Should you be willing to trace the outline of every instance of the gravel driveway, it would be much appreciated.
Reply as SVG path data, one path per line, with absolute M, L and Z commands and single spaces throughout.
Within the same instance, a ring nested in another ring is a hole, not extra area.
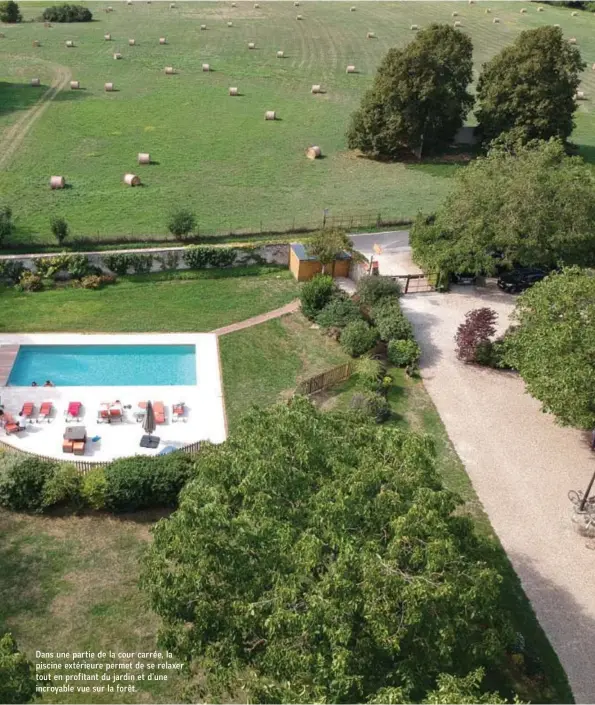
M 595 552 L 587 549 L 588 540 L 575 534 L 570 523 L 571 506 L 567 496 L 568 489 L 584 489 L 595 467 L 595 458 L 578 431 L 556 426 L 552 416 L 541 413 L 539 403 L 525 393 L 523 381 L 514 374 L 466 366 L 455 359 L 453 337 L 466 312 L 481 306 L 489 306 L 498 312 L 500 327 L 505 329 L 515 298 L 490 287 L 483 289 L 455 287 L 449 294 L 416 294 L 402 297 L 403 309 L 414 325 L 423 353 L 421 365 L 424 381 L 492 524 L 516 570 L 539 618 L 566 671 L 577 702 L 595 703 Z

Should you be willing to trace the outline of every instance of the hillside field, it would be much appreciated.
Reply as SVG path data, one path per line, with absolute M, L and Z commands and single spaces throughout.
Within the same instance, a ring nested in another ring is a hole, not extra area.
M 259 9 L 250 2 L 180 2 L 171 10 L 168 3 L 112 0 L 113 13 L 103 12 L 109 3 L 90 2 L 95 21 L 85 24 L 55 24 L 49 29 L 34 20 L 46 5 L 22 2 L 25 23 L 0 27 L 6 38 L 0 39 L 0 200 L 13 206 L 20 243 L 52 242 L 48 221 L 52 215 L 66 216 L 76 237 L 162 236 L 167 215 L 174 207 L 188 207 L 196 212 L 201 232 L 220 232 L 228 228 L 271 229 L 318 222 L 326 208 L 331 216 L 365 213 L 407 218 L 436 206 L 448 191 L 450 179 L 460 166 L 449 164 L 385 164 L 364 159 L 346 150 L 345 128 L 363 93 L 371 84 L 375 69 L 388 47 L 401 46 L 412 39 L 411 23 L 423 27 L 433 22 L 453 22 L 452 11 L 474 41 L 476 77 L 481 65 L 525 29 L 558 22 L 568 37 L 575 36 L 587 65 L 582 87 L 587 99 L 580 102 L 574 139 L 587 159 L 595 159 L 595 14 L 550 7 L 538 13 L 536 3 L 526 2 L 527 14 L 521 14 L 519 2 L 355 2 L 356 11 L 350 12 L 351 2 L 286 2 L 261 0 Z M 124 187 L 121 177 L 130 170 L 139 174 L 145 184 L 139 188 Z M 50 175 L 64 175 L 70 188 L 52 192 L 48 186 Z M 313 143 L 321 146 L 325 159 L 307 160 L 303 150 Z M 153 165 L 137 167 L 137 152 L 150 152 Z M 58 89 L 53 101 L 36 102 L 54 84 Z M 276 110 L 279 119 L 271 123 L 264 120 L 265 110 Z M 322 84 L 325 94 L 311 95 L 311 84 Z M 106 94 L 102 86 L 111 80 L 118 91 Z M 69 80 L 80 80 L 82 90 L 70 91 Z M 229 97 L 229 86 L 238 86 L 241 96 Z M 345 74 L 349 63 L 356 65 L 358 74 Z M 32 77 L 40 77 L 41 88 L 29 86 Z M 164 67 L 173 66 L 179 73 L 165 76 Z M 200 64 L 209 63 L 213 70 L 204 74 Z M 75 41 L 75 48 L 64 47 L 67 39 Z M 122 60 L 112 59 L 115 51 L 122 52 Z M 285 58 L 276 58 L 277 50 L 284 50 Z M 370 30 L 377 38 L 365 38 Z

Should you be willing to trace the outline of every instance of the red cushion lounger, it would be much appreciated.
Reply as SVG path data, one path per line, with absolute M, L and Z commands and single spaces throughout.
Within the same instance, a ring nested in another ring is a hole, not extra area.
M 185 405 L 182 401 L 181 403 L 173 404 L 172 407 L 172 421 L 176 422 L 179 420 L 185 420 L 184 415 L 185 417 Z
M 38 416 L 38 422 L 42 420 L 46 420 L 49 422 L 53 407 L 53 403 L 50 401 L 46 401 L 41 404 Z
M 74 419 L 78 419 L 81 409 L 83 403 L 76 401 L 78 402 L 70 402 L 67 409 L 66 416 L 67 420 Z
M 21 412 L 22 416 L 26 418 L 31 418 L 33 414 L 34 410 L 34 403 L 29 401 L 24 403 Z
M 153 407 L 154 415 L 156 424 L 165 424 L 165 410 L 163 402 L 157 401 L 159 402 L 154 402 Z

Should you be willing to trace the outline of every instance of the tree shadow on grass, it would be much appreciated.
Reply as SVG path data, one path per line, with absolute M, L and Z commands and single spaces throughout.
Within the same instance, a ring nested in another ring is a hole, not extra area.
M 30 83 L 13 83 L 0 81 L 0 116 L 14 112 L 23 111 L 28 110 L 39 101 L 39 100 L 50 87 L 49 85 L 31 86 Z M 79 99 L 85 97 L 84 89 L 72 90 L 65 90 L 58 93 L 53 99 L 57 101 L 70 101 Z
M 579 145 L 578 149 L 578 153 L 587 163 L 591 164 L 595 164 L 595 145 L 590 145 L 582 144 L 584 145 Z

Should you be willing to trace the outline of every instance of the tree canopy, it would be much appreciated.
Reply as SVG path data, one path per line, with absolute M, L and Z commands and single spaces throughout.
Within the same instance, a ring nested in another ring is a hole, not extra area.
M 511 131 L 524 142 L 536 139 L 560 138 L 565 141 L 570 135 L 574 127 L 573 115 L 576 109 L 575 95 L 580 82 L 579 74 L 585 67 L 578 49 L 568 43 L 559 27 L 544 26 L 522 32 L 513 44 L 506 47 L 484 65 L 477 86 L 477 104 L 476 115 L 484 143 L 488 143 L 503 133 Z
M 323 266 L 323 273 L 325 273 L 330 265 L 330 274 L 334 277 L 335 262 L 338 256 L 345 252 L 350 254 L 356 256 L 352 239 L 341 229 L 324 229 L 314 234 L 307 246 L 308 252 L 319 260 Z
M 347 135 L 349 148 L 361 150 L 374 157 L 396 158 L 405 150 L 414 152 L 418 156 L 438 149 L 451 141 L 473 104 L 473 99 L 467 90 L 472 78 L 472 43 L 467 35 L 447 25 L 434 24 L 416 34 L 415 39 L 403 49 L 391 48 L 380 65 L 372 87 L 364 96 L 360 107 L 353 115 Z
M 0 21 L 6 23 L 18 23 L 22 21 L 22 16 L 18 4 L 13 0 L 5 0 L 4 2 L 0 2 Z
M 33 666 L 19 650 L 15 641 L 11 634 L 7 632 L 0 639 L 0 703 L 29 703 L 33 698 L 36 691 L 36 684 Z
M 520 372 L 530 394 L 542 402 L 543 410 L 555 414 L 560 423 L 587 429 L 595 428 L 595 272 L 574 267 L 550 276 L 527 291 L 518 298 L 513 318 L 519 326 L 506 336 L 506 361 Z
M 435 216 L 418 216 L 411 233 L 411 243 L 415 260 L 426 269 L 494 274 L 496 262 L 492 254 L 496 251 L 503 255 L 500 265 L 546 266 L 579 264 L 587 266 L 595 264 L 595 176 L 591 168 L 579 157 L 567 157 L 560 141 L 551 140 L 547 142 L 536 141 L 520 148 L 514 154 L 502 149 L 491 149 L 486 157 L 478 159 L 456 175 L 453 189 Z
M 299 396 L 287 404 L 249 412 L 225 444 L 202 447 L 195 477 L 182 492 L 179 510 L 154 528 L 154 541 L 146 557 L 141 582 L 163 621 L 159 643 L 206 674 L 206 686 L 193 697 L 241 697 L 253 702 L 367 702 L 387 688 L 417 702 L 436 687 L 439 674 L 463 675 L 498 658 L 513 634 L 500 602 L 501 576 L 490 564 L 488 544 L 475 534 L 471 520 L 456 513 L 460 499 L 442 486 L 435 468 L 433 444 L 429 438 L 394 428 L 381 429 L 347 413 L 321 413 Z

